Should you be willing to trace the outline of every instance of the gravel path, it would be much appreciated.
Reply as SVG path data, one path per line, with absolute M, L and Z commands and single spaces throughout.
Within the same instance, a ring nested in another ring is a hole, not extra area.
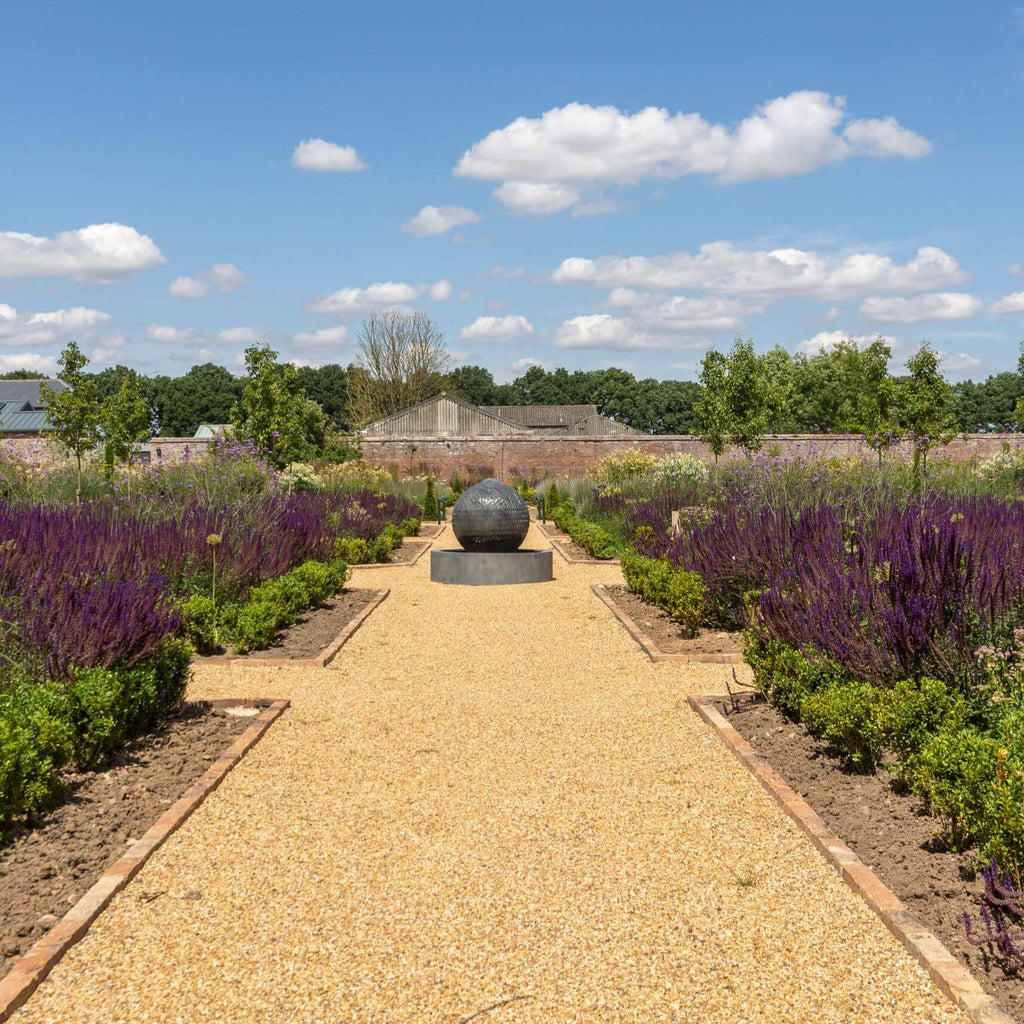
M 393 590 L 329 669 L 231 672 L 206 666 L 196 676 L 191 696 L 288 696 L 294 706 L 105 913 L 14 1020 L 60 1024 L 218 1021 L 344 1024 L 351 1022 L 729 1022 L 964 1022 L 963 1018 L 684 703 L 685 692 L 720 689 L 728 668 L 650 663 L 590 590 L 590 583 L 620 581 L 618 568 L 555 564 L 556 582 L 531 587 L 463 588 L 432 586 L 427 556 L 414 567 L 373 571 L 372 585 Z M 167 894 L 145 903 L 138 894 L 160 890 Z M 547 545 L 535 527 L 526 544 Z

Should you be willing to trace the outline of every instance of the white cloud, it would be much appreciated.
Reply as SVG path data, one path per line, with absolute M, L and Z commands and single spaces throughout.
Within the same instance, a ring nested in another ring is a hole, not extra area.
M 314 332 L 292 334 L 291 341 L 293 347 L 299 350 L 318 350 L 345 344 L 347 337 L 347 329 L 343 324 L 333 327 L 321 329 Z
M 311 368 L 316 369 L 324 365 L 322 363 L 299 358 L 294 358 L 286 361 L 286 362 L 297 368 Z
M 431 298 L 437 301 L 445 301 L 451 298 L 453 292 L 453 288 L 450 281 L 443 279 L 430 286 L 429 290 L 429 294 Z
M 497 265 L 491 267 L 488 271 L 489 275 L 502 277 L 506 279 L 516 279 L 525 275 L 525 268 L 521 266 L 514 268 L 507 268 L 501 265 Z
M 126 343 L 128 339 L 118 336 L 110 336 L 103 339 L 101 344 L 93 348 L 89 353 L 89 357 L 92 362 L 99 365 L 114 365 L 121 354 L 121 350 Z
M 1014 276 L 1024 276 L 1024 264 L 1018 263 L 1009 264 L 1006 269 L 1008 273 Z
M 195 277 L 179 276 L 172 280 L 168 288 L 168 293 L 171 297 L 186 300 L 194 300 L 206 297 L 209 293 L 210 289 L 207 283 Z
M 796 351 L 805 355 L 812 356 L 832 349 L 841 342 L 851 342 L 861 349 L 880 339 L 889 345 L 891 352 L 889 367 L 892 372 L 903 374 L 906 360 L 917 351 L 919 342 L 907 342 L 888 335 L 854 335 L 850 332 L 836 330 L 819 333 L 797 344 Z M 958 352 L 947 352 L 939 350 L 937 352 L 942 370 L 947 373 L 958 374 L 975 370 L 983 365 L 980 360 L 966 353 Z
M 974 371 L 983 366 L 982 361 L 966 353 L 939 352 L 939 356 L 941 368 L 944 372 L 952 374 L 961 374 Z
M 982 307 L 982 301 L 969 294 L 952 292 L 941 292 L 921 295 L 913 298 L 893 297 L 867 297 L 861 304 L 859 313 L 874 321 L 901 323 L 914 323 L 930 320 L 948 320 L 969 318 Z
M 211 286 L 223 294 L 230 293 L 242 285 L 247 279 L 247 275 L 238 267 L 229 263 L 219 263 L 200 271 L 194 276 L 180 276 L 174 279 L 169 286 L 168 293 L 171 297 L 188 300 L 204 298 L 209 294 Z
M 660 346 L 650 344 L 650 339 L 637 332 L 629 321 L 606 314 L 594 314 L 574 317 L 566 321 L 559 327 L 555 341 L 556 348 L 594 348 L 627 350 L 634 349 L 647 349 Z
M 433 206 L 425 206 L 412 218 L 403 224 L 402 230 L 417 237 L 428 237 L 442 234 L 455 227 L 459 227 L 479 222 L 484 219 L 472 210 L 464 207 L 452 206 L 437 207 Z
M 244 344 L 249 345 L 257 343 L 260 339 L 259 335 L 254 329 L 246 327 L 236 327 L 219 331 L 216 335 L 217 341 L 226 344 Z
M 533 333 L 533 327 L 526 317 L 519 315 L 509 315 L 504 317 L 486 316 L 478 317 L 473 323 L 463 328 L 459 334 L 460 339 L 475 341 L 507 341 L 524 335 Z
M 663 108 L 649 107 L 631 115 L 611 106 L 595 107 L 577 102 L 549 110 L 538 118 L 521 117 L 486 136 L 464 153 L 453 171 L 457 175 L 504 182 L 493 194 L 515 212 L 552 213 L 576 203 L 581 189 L 609 184 L 634 185 L 646 179 L 672 179 L 691 174 L 711 175 L 720 184 L 804 174 L 828 164 L 838 164 L 853 156 L 919 158 L 931 152 L 930 142 L 890 118 L 848 119 L 843 98 L 816 91 L 797 91 L 764 103 L 734 129 L 709 122 L 698 113 L 671 113 Z M 547 185 L 548 193 L 527 191 L 530 186 Z
M 990 307 L 990 312 L 995 313 L 1013 313 L 1024 312 L 1024 292 L 1018 292 L 1007 295 L 996 302 Z
M 840 330 L 819 332 L 809 339 L 801 341 L 796 347 L 797 352 L 806 355 L 813 356 L 832 349 L 842 342 L 851 342 L 859 348 L 867 347 L 880 337 L 891 346 L 897 344 L 896 338 L 879 335 L 857 335 Z
M 574 205 L 580 198 L 579 190 L 570 186 L 554 183 L 519 181 L 507 181 L 493 191 L 494 197 L 513 213 L 547 215 L 562 211 Z
M 52 238 L 16 232 L 0 232 L 0 277 L 55 276 L 109 283 L 134 272 L 166 262 L 162 254 L 151 238 L 138 232 L 135 228 L 117 223 L 104 223 L 58 233 Z
M 368 310 L 374 308 L 405 303 L 411 301 L 420 294 L 420 288 L 406 283 L 387 281 L 372 284 L 365 288 L 351 287 L 343 288 L 308 303 L 305 309 L 309 312 L 339 315 L 354 311 Z
M 613 200 L 606 197 L 599 197 L 591 201 L 578 203 L 572 208 L 571 216 L 575 218 L 600 215 L 617 212 L 621 207 Z
M 360 158 L 353 146 L 342 146 L 316 137 L 300 142 L 292 153 L 291 164 L 298 168 L 321 172 L 349 172 L 365 170 L 367 166 Z
M 532 367 L 539 367 L 548 370 L 552 369 L 554 364 L 545 362 L 537 358 L 527 356 L 516 360 L 510 365 L 509 369 L 520 374 Z
M 19 315 L 13 307 L 0 303 L 0 346 L 31 346 L 48 345 L 63 341 L 70 340 L 71 336 L 110 323 L 110 314 L 84 307 L 72 307 L 49 312 Z
M 146 333 L 147 340 L 160 343 L 183 344 L 200 343 L 206 338 L 189 329 L 182 329 L 167 325 L 151 324 L 147 326 Z
M 801 297 L 833 300 L 882 291 L 915 292 L 962 282 L 967 276 L 953 257 L 936 247 L 922 247 L 906 264 L 895 264 L 891 257 L 869 252 L 839 256 L 798 249 L 746 250 L 724 241 L 703 244 L 697 253 L 680 252 L 654 257 L 602 257 L 597 260 L 575 257 L 564 260 L 551 276 L 557 283 L 586 283 L 606 287 L 678 288 L 766 297 Z
M 33 353 L 20 353 L 14 354 L 0 353 L 0 372 L 8 372 L 21 369 L 53 375 L 57 370 L 57 361 L 55 357 L 41 355 Z

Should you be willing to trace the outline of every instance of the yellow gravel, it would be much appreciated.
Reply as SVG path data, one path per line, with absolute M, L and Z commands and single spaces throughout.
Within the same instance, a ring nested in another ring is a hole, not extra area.
M 356 572 L 355 583 L 393 591 L 327 670 L 197 671 L 190 696 L 288 696 L 294 705 L 116 900 L 13 1020 L 56 1024 L 170 1022 L 545 1022 L 961 1022 L 965 1020 L 685 704 L 686 692 L 721 690 L 728 667 L 651 663 L 589 589 L 591 583 L 620 581 L 616 567 L 568 566 L 555 555 L 556 582 L 526 587 L 460 588 L 431 585 L 427 557 L 414 567 Z M 167 894 L 147 903 L 138 895 L 159 890 Z M 547 546 L 535 528 L 527 543 Z

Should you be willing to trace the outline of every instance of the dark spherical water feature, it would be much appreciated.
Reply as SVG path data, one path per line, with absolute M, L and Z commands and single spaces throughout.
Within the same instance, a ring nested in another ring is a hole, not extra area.
M 528 506 L 515 489 L 491 477 L 465 490 L 455 503 L 452 514 L 452 527 L 458 541 L 466 552 L 516 552 L 528 533 L 530 521 Z

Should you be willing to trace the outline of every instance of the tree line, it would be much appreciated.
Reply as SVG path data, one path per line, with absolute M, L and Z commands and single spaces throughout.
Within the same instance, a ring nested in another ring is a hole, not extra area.
M 791 354 L 779 346 L 758 354 L 751 341 L 738 338 L 728 353 L 711 349 L 702 360 L 698 381 L 640 378 L 621 368 L 573 371 L 532 366 L 509 383 L 497 383 L 489 369 L 474 365 L 451 368 L 443 333 L 426 315 L 391 308 L 370 314 L 360 327 L 358 358 L 349 364 L 291 367 L 264 345 L 247 350 L 247 374 L 241 377 L 214 363 L 197 364 L 181 376 L 145 375 L 120 364 L 91 373 L 82 366 L 75 371 L 103 406 L 118 398 L 128 379 L 146 407 L 148 431 L 163 436 L 192 437 L 200 424 L 233 424 L 254 373 L 283 393 L 280 404 L 304 422 L 305 449 L 321 453 L 341 435 L 444 391 L 478 405 L 594 404 L 607 416 L 650 434 L 703 434 L 718 445 L 718 435 L 743 446 L 769 433 L 851 432 L 882 435 L 912 432 L 908 402 L 914 393 L 915 370 L 893 376 L 888 369 L 891 351 L 882 338 L 864 347 L 847 341 L 816 354 Z M 947 383 L 939 371 L 937 355 L 926 345 L 912 358 L 928 362 L 943 429 L 961 431 L 1015 429 L 1024 419 L 1024 358 L 1014 371 L 997 373 L 980 382 Z M 14 371 L 0 379 L 44 377 L 28 371 Z M 250 366 L 252 351 L 264 353 Z

